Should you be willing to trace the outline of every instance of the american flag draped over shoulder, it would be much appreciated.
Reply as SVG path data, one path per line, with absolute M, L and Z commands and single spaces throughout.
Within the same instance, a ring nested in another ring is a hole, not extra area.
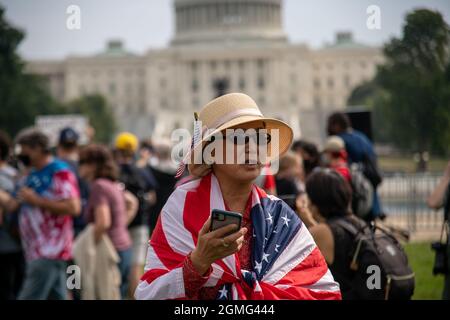
M 236 254 L 217 261 L 212 265 L 213 270 L 204 286 L 209 287 L 221 286 L 216 299 L 272 299 L 341 299 L 339 286 L 334 280 L 323 257 L 306 227 L 292 210 L 278 198 L 266 195 L 264 191 L 254 186 L 252 193 L 252 203 L 251 216 L 254 232 L 253 237 L 252 258 L 253 270 L 240 270 L 238 255 Z M 212 209 L 225 209 L 224 203 L 217 179 L 212 173 L 202 178 L 178 187 L 168 200 L 161 213 L 160 218 L 149 243 L 145 272 L 135 293 L 136 299 L 186 299 L 182 267 L 186 257 L 195 247 L 199 231 L 210 215 Z

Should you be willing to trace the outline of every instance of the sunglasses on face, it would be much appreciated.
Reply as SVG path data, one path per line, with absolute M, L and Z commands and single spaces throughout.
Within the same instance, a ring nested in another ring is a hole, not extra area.
M 231 143 L 235 145 L 245 145 L 249 143 L 250 139 L 259 146 L 263 146 L 268 145 L 271 141 L 271 136 L 269 133 L 257 130 L 252 133 L 248 133 L 241 131 L 236 131 L 232 133 L 227 134 L 223 133 L 222 136 L 217 136 L 215 135 L 211 137 L 210 141 L 213 142 L 218 138 L 223 140 L 224 139 Z

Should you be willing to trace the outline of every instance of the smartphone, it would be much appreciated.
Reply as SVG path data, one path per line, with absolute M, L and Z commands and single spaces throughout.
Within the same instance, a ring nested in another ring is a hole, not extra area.
M 240 213 L 228 211 L 221 210 L 217 209 L 213 209 L 211 215 L 211 224 L 210 231 L 213 231 L 221 228 L 228 225 L 233 224 L 237 225 L 237 229 L 233 231 L 226 235 L 232 234 L 236 232 L 241 229 L 242 216 Z

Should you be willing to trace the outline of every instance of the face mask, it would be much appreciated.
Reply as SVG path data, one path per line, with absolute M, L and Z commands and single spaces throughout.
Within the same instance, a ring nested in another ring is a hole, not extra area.
M 310 160 L 308 159 L 304 159 L 306 160 L 303 160 L 303 165 L 306 173 L 311 172 L 314 168 L 314 163 Z
M 31 159 L 29 155 L 22 154 L 18 154 L 20 155 L 17 155 L 17 159 L 26 167 L 29 167 L 31 164 Z

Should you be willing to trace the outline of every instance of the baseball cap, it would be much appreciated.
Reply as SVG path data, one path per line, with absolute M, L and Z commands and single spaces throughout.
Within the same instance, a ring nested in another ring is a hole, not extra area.
M 59 140 L 59 144 L 67 145 L 68 144 L 77 144 L 79 139 L 79 135 L 74 129 L 70 127 L 66 127 L 60 131 Z
M 119 134 L 116 138 L 115 143 L 115 148 L 119 150 L 130 151 L 134 152 L 137 151 L 139 144 L 138 138 L 133 134 L 128 132 L 124 132 Z

